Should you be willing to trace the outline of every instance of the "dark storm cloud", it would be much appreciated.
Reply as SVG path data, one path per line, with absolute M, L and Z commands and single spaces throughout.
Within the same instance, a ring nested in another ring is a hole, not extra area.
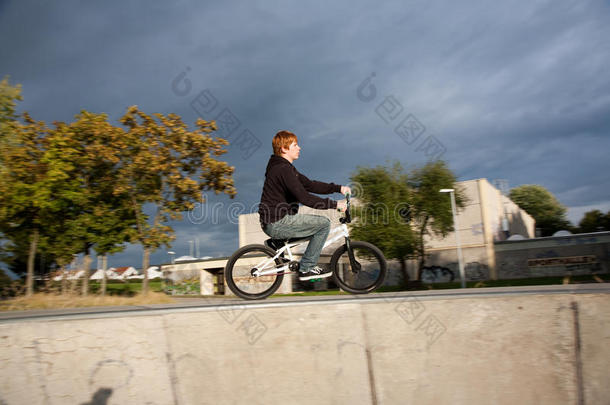
M 375 111 L 386 96 L 394 96 L 403 106 L 402 116 L 413 114 L 447 149 L 443 156 L 462 180 L 482 177 L 507 179 L 511 185 L 538 183 L 548 188 L 579 215 L 587 208 L 610 206 L 609 164 L 604 152 L 610 149 L 610 76 L 606 73 L 610 60 L 608 4 L 602 1 L 466 2 L 429 1 L 357 2 L 202 2 L 185 0 L 173 2 L 58 2 L 26 1 L 0 2 L 0 73 L 23 85 L 24 101 L 20 107 L 43 121 L 69 120 L 81 109 L 108 113 L 114 123 L 129 105 L 137 104 L 147 112 L 178 113 L 192 126 L 198 114 L 189 105 L 198 92 L 208 88 L 224 108 L 228 108 L 263 145 L 246 160 L 234 144 L 223 158 L 236 168 L 237 197 L 210 196 L 210 203 L 241 203 L 250 210 L 258 201 L 272 135 L 282 128 L 297 133 L 303 151 L 295 166 L 311 178 L 345 183 L 357 165 L 372 166 L 398 160 L 406 167 L 425 163 L 428 157 L 394 133 L 396 122 L 385 123 Z M 213 224 L 176 223 L 175 251 L 197 237 L 201 240 L 201 255 L 229 254 L 237 245 L 237 227 L 225 212 L 223 220 Z M 356 97 L 356 88 L 374 71 L 377 97 L 366 103 Z M 172 89 L 172 81 L 184 71 L 192 89 L 182 96 Z M 140 249 L 132 247 L 116 259 L 138 265 Z M 167 260 L 166 248 L 153 255 L 153 261 Z M 202 118 L 216 119 L 218 110 Z

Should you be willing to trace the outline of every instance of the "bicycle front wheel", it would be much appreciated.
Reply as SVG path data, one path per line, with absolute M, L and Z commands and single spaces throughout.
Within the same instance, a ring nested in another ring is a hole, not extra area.
M 346 245 L 339 247 L 334 253 L 331 259 L 330 267 L 333 271 L 333 277 L 336 284 L 343 290 L 353 294 L 365 294 L 373 291 L 382 285 L 385 279 L 387 271 L 387 265 L 383 253 L 375 246 L 367 242 L 355 241 L 351 241 L 350 245 L 354 255 L 354 262 L 350 261 Z
M 225 268 L 225 278 L 228 286 L 233 293 L 242 298 L 252 300 L 263 299 L 274 293 L 280 286 L 284 277 L 283 274 L 273 274 L 256 277 L 252 276 L 252 270 L 265 261 L 274 257 L 277 252 L 263 245 L 249 245 L 241 248 L 232 255 Z M 265 269 L 273 269 L 277 265 L 281 264 L 280 260 L 276 259 L 275 264 L 273 260 Z

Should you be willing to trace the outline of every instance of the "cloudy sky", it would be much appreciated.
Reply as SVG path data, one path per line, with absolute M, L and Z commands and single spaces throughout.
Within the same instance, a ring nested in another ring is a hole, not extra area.
M 81 109 L 107 113 L 114 123 L 130 105 L 137 105 L 146 112 L 177 113 L 191 126 L 198 116 L 224 122 L 220 132 L 234 142 L 225 158 L 236 170 L 237 199 L 211 196 L 206 206 L 175 225 L 177 239 L 172 248 L 179 255 L 189 254 L 190 241 L 199 240 L 200 256 L 228 255 L 237 248 L 237 213 L 250 212 L 259 199 L 272 136 L 284 128 L 297 133 L 303 151 L 295 166 L 311 178 L 345 184 L 357 166 L 373 166 L 399 160 L 407 169 L 439 156 L 446 160 L 460 179 L 506 179 L 511 188 L 522 184 L 542 184 L 569 208 L 569 219 L 576 223 L 590 209 L 610 210 L 610 70 L 610 3 L 602 1 L 436 1 L 244 1 L 210 2 L 191 0 L 159 1 L 0 1 L 0 75 L 22 85 L 24 100 L 19 107 L 41 121 L 70 121 Z M 140 265 L 141 248 L 132 246 L 110 259 L 109 265 Z M 167 249 L 161 249 L 152 256 L 153 264 L 168 261 Z

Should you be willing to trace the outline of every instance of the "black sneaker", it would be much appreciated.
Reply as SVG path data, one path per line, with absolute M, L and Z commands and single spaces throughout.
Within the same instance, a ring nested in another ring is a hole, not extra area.
M 318 279 L 328 277 L 332 275 L 332 271 L 329 269 L 324 269 L 318 266 L 314 266 L 314 267 L 305 272 L 299 272 L 299 280 L 304 281 L 314 279 Z

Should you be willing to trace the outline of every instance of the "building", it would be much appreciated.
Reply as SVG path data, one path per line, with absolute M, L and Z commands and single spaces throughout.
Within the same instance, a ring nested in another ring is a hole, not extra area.
M 468 200 L 466 206 L 457 213 L 457 230 L 462 250 L 466 280 L 489 279 L 497 279 L 498 275 L 495 248 L 495 244 L 517 235 L 527 240 L 535 237 L 535 222 L 533 218 L 492 185 L 485 178 L 458 182 L 455 187 L 462 188 Z M 447 275 L 453 274 L 455 278 L 459 277 L 456 237 L 455 233 L 451 233 L 444 238 L 427 238 L 426 242 L 428 255 L 423 277 L 428 281 L 446 281 Z M 415 263 L 411 263 L 411 275 L 415 274 Z

